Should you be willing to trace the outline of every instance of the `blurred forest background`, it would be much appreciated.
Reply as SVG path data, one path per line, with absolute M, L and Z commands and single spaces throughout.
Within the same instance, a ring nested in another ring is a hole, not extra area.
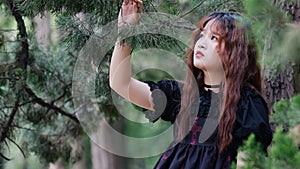
M 114 155 L 103 150 L 93 143 L 83 130 L 76 115 L 72 98 L 72 79 L 74 66 L 81 49 L 98 28 L 116 20 L 122 1 L 118 0 L 82 0 L 78 1 L 68 0 L 0 0 L 0 125 L 0 169 L 129 169 L 152 168 L 159 156 L 133 159 Z M 201 17 L 211 11 L 234 11 L 240 13 L 250 20 L 259 47 L 264 78 L 264 91 L 273 109 L 271 118 L 274 129 L 277 128 L 269 157 L 263 157 L 252 151 L 257 147 L 250 139 L 243 151 L 248 151 L 248 155 L 244 159 L 244 168 L 296 168 L 300 166 L 300 96 L 296 94 L 300 92 L 299 66 L 300 62 L 300 0 L 144 0 L 144 12 L 162 12 L 178 16 L 190 21 L 196 25 Z M 142 35 L 138 35 L 136 39 L 139 43 L 134 43 L 133 48 L 138 49 L 150 46 L 171 51 L 182 57 L 187 47 L 173 39 L 151 34 L 152 40 L 148 40 Z M 99 74 L 100 81 L 97 85 L 97 95 L 104 97 L 99 104 L 101 111 L 112 123 L 118 120 L 118 112 L 113 106 L 107 79 L 108 71 Z M 119 127 L 128 135 L 147 132 L 146 129 L 124 120 Z M 137 77 L 144 80 L 151 79 L 156 80 L 170 76 L 162 72 L 153 70 L 140 73 Z M 107 68 L 112 50 L 107 55 L 106 65 L 99 65 Z M 161 122 L 161 126 L 167 125 Z

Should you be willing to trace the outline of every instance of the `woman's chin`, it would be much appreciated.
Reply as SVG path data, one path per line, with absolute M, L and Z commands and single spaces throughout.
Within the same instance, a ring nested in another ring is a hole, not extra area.
M 204 63 L 194 62 L 194 66 L 199 69 L 204 70 L 205 70 L 205 66 L 202 64 Z

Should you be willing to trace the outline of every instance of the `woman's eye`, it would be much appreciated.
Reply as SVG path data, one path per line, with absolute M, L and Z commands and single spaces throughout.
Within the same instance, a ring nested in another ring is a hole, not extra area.
M 203 33 L 201 33 L 198 35 L 199 39 L 203 37 Z
M 203 36 L 203 34 L 201 33 L 196 36 L 196 41 L 202 38 Z
M 211 40 L 217 41 L 219 39 L 215 36 L 213 36 L 212 35 Z

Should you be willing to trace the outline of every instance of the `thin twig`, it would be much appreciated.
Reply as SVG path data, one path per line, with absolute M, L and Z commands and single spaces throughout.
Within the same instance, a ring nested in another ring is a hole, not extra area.
M 7 54 L 14 53 L 15 54 L 17 52 L 10 51 L 6 52 L 2 52 L 2 50 L 0 53 Z
M 15 127 L 19 129 L 26 130 L 34 132 L 36 131 L 34 129 L 22 127 L 17 125 L 14 125 L 11 127 Z
M 11 159 L 5 156 L 0 152 L 0 157 L 1 157 L 7 161 L 10 161 Z
M 7 134 L 12 123 L 17 112 L 18 108 L 19 101 L 19 97 L 17 97 L 17 98 L 14 105 L 13 109 L 10 115 L 9 114 L 9 118 L 6 122 L 6 123 L 2 129 L 0 133 L 0 142 L 4 141 L 4 140 L 7 136 Z
M 27 38 L 28 36 L 26 30 L 25 21 L 24 23 L 23 17 L 20 12 L 18 8 L 18 6 L 15 1 L 11 0 L 7 0 L 8 5 L 13 16 L 14 16 L 17 23 L 17 27 L 20 35 L 18 39 L 20 40 L 21 44 L 21 50 L 19 54 L 18 56 L 17 54 L 17 66 L 25 70 L 26 70 L 28 62 L 29 54 L 29 46 Z
M 52 104 L 50 104 L 46 102 L 42 99 L 37 96 L 36 95 L 27 85 L 25 88 L 25 90 L 32 98 L 33 96 L 34 102 L 35 102 L 44 107 L 49 108 L 59 113 L 64 116 L 68 117 L 72 120 L 79 124 L 79 121 L 76 116 L 75 116 L 71 114 L 66 112 L 60 108 Z
M 4 139 L 4 143 L 7 148 L 8 152 L 8 154 L 11 154 L 10 148 L 7 141 L 5 140 Z
M 29 101 L 19 104 L 18 107 L 20 107 L 33 102 L 33 100 L 29 100 Z M 8 108 L 12 108 L 15 106 L 9 106 L 5 104 L 5 105 L 0 107 L 0 109 Z
M 13 78 L 9 77 L 0 77 L 0 80 L 11 80 Z
M 9 32 L 18 31 L 18 29 L 0 29 L 0 32 Z
M 180 18 L 182 18 L 187 15 L 191 13 L 199 7 L 205 2 L 205 0 L 201 0 L 203 1 L 200 1 L 197 5 L 187 12 L 180 16 Z
M 63 87 L 63 93 L 58 97 L 52 101 L 51 100 L 51 104 L 53 104 L 57 101 L 61 99 L 67 94 L 68 86 L 72 85 L 71 84 L 71 83 L 68 84 Z
M 17 147 L 21 152 L 24 158 L 26 158 L 26 156 L 24 152 L 20 146 L 13 140 L 11 138 L 7 137 L 7 139 L 17 146 Z

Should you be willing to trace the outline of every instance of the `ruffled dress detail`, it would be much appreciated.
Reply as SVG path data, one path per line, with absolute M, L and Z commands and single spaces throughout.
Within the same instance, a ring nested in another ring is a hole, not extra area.
M 238 147 L 242 145 L 243 141 L 252 133 L 254 133 L 258 141 L 262 143 L 264 150 L 271 143 L 272 137 L 272 131 L 269 124 L 267 109 L 267 106 L 263 99 L 255 90 L 248 87 L 243 87 L 241 93 L 241 98 L 238 104 L 238 108 L 237 117 L 233 134 L 233 140 L 227 151 L 220 153 L 218 149 L 217 136 L 217 126 L 208 139 L 203 142 L 199 141 L 199 139 L 205 123 L 209 119 L 218 120 L 218 116 L 211 116 L 210 111 L 217 112 L 216 105 L 211 105 L 211 101 L 212 97 L 218 97 L 217 94 L 209 90 L 199 92 L 199 99 L 197 104 L 194 104 L 200 107 L 192 107 L 191 111 L 196 110 L 198 111 L 195 116 L 193 124 L 186 136 L 183 140 L 173 145 L 163 153 L 153 169 L 229 169 L 232 162 L 236 162 L 237 151 Z M 174 123 L 180 109 L 181 92 L 183 85 L 173 80 L 161 80 L 156 83 L 151 81 L 146 81 L 150 88 L 154 105 L 154 112 L 149 111 L 145 112 L 146 118 L 153 122 L 157 121 L 160 117 L 163 120 Z

